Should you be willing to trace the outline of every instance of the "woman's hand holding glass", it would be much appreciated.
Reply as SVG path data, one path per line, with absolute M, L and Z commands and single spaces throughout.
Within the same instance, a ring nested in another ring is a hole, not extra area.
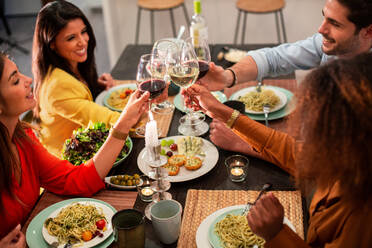
M 190 87 L 186 89 L 183 89 L 181 92 L 184 98 L 184 104 L 188 107 L 193 109 L 197 111 L 201 110 L 202 111 L 210 117 L 215 118 L 218 111 L 222 108 L 228 108 L 228 107 L 222 104 L 216 97 L 212 95 L 210 91 L 203 86 L 198 84 L 195 84 Z
M 134 126 L 139 120 L 143 113 L 148 110 L 149 104 L 150 93 L 146 92 L 142 94 L 139 90 L 136 90 L 136 91 L 132 93 L 129 99 L 127 104 L 123 110 L 118 121 L 115 125 L 117 127 L 124 126 L 124 125 L 130 128 Z

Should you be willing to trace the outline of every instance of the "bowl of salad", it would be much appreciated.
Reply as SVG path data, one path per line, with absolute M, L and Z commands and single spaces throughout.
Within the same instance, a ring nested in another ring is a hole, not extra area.
M 93 157 L 103 144 L 107 138 L 109 134 L 109 127 L 107 127 L 105 123 L 97 122 L 99 123 L 91 123 L 86 127 L 81 127 L 73 131 L 72 137 L 66 140 L 63 146 L 62 153 L 62 158 L 66 160 L 75 165 L 79 165 L 86 162 Z M 132 149 L 133 145 L 131 138 L 128 135 L 126 142 L 116 160 L 113 166 L 114 167 L 121 163 L 130 153 Z

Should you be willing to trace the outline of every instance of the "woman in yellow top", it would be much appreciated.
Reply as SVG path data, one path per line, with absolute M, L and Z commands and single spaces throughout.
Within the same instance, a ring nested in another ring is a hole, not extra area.
M 96 44 L 96 40 L 91 26 L 81 10 L 74 5 L 66 1 L 55 1 L 44 6 L 40 11 L 37 18 L 33 43 L 33 71 L 35 83 L 34 92 L 38 103 L 33 114 L 41 121 L 40 125 L 41 143 L 53 154 L 59 157 L 64 141 L 71 136 L 73 130 L 81 126 L 87 125 L 90 121 L 114 124 L 121 114 L 96 104 L 93 100 L 104 88 L 112 86 L 112 77 L 108 74 L 104 74 L 98 79 L 95 62 L 94 51 Z
M 208 90 L 196 84 L 189 88 L 185 95 L 192 95 L 197 108 L 201 108 L 206 114 L 226 124 L 249 145 L 253 147 L 264 159 L 277 165 L 295 177 L 297 184 L 306 195 L 315 190 L 309 210 L 309 226 L 305 242 L 283 222 L 284 210 L 278 199 L 270 193 L 262 197 L 249 212 L 247 218 L 252 231 L 266 240 L 265 247 L 284 247 L 288 248 L 309 247 L 341 248 L 356 247 L 372 247 L 372 230 L 370 226 L 372 221 L 372 182 L 372 76 L 371 70 L 372 54 L 368 53 L 349 60 L 336 60 L 311 72 L 305 79 L 298 94 L 298 104 L 296 112 L 290 119 L 290 124 L 304 143 L 297 148 L 297 142 L 288 134 L 271 129 L 249 118 L 218 102 Z M 190 106 L 190 98 L 186 102 Z

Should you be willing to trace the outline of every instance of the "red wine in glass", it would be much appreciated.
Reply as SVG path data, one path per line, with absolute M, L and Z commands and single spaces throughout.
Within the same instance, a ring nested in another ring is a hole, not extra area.
M 199 60 L 198 62 L 199 66 L 199 71 L 198 80 L 205 76 L 209 69 L 209 64 L 207 62 Z
M 166 85 L 165 81 L 160 79 L 151 79 L 153 80 L 148 80 L 143 82 L 139 85 L 139 89 L 143 94 L 145 91 L 149 91 L 150 93 L 150 99 L 153 99 L 160 95 L 163 91 L 165 89 Z

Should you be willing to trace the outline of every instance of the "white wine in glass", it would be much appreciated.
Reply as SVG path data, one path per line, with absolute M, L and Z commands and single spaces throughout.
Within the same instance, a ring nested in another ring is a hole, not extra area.
M 169 74 L 171 82 L 183 88 L 187 88 L 194 84 L 198 77 L 199 73 L 199 65 L 198 60 L 193 47 L 190 42 L 183 42 L 182 49 L 180 55 L 173 65 L 169 67 Z M 208 124 L 204 122 L 205 118 L 205 115 L 187 108 L 187 114 L 180 119 L 180 125 L 178 130 L 181 134 L 189 136 L 199 136 L 205 133 L 209 130 Z

